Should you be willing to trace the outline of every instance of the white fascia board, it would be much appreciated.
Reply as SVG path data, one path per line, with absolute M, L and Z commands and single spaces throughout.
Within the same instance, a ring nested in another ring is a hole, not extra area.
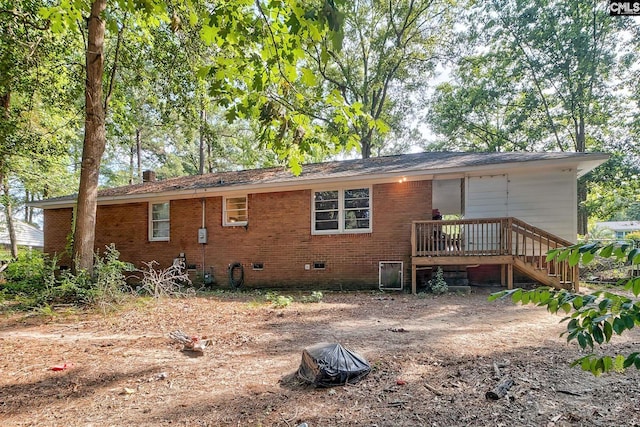
M 466 176 L 477 176 L 491 174 L 497 175 L 525 171 L 531 172 L 537 170 L 541 171 L 562 168 L 576 170 L 578 178 L 589 172 L 609 159 L 609 155 L 601 155 L 596 158 L 592 158 L 587 161 L 583 161 L 577 158 L 573 158 L 546 160 L 541 160 L 526 162 L 516 162 L 500 164 L 485 165 L 481 165 L 469 168 L 466 168 Z

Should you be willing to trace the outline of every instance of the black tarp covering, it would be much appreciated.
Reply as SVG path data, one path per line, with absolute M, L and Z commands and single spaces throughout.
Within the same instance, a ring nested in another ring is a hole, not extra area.
M 303 350 L 301 364 L 298 370 L 299 377 L 308 382 L 317 386 L 326 387 L 341 385 L 348 383 L 354 383 L 362 379 L 370 372 L 371 368 L 368 362 L 361 356 L 343 347 L 338 343 L 319 343 Z

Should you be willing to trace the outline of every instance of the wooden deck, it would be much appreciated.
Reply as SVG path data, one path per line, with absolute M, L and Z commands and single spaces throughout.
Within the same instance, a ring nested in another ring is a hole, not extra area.
M 551 249 L 569 246 L 573 243 L 512 217 L 499 218 L 455 220 L 445 221 L 413 221 L 412 226 L 411 242 L 412 250 L 412 292 L 416 293 L 416 275 L 419 268 L 449 265 L 502 265 L 502 284 L 511 289 L 513 285 L 513 269 L 515 268 L 535 280 L 549 286 L 578 290 L 578 267 L 570 267 L 567 260 L 546 262 L 547 252 Z

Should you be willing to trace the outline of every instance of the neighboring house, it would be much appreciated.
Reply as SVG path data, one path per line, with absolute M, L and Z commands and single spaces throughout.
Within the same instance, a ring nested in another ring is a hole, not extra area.
M 18 220 L 14 220 L 14 227 L 18 246 L 25 247 L 31 249 L 37 249 L 42 250 L 44 246 L 44 232 L 38 228 L 25 222 Z M 7 226 L 6 218 L 4 214 L 0 214 L 0 246 L 6 248 L 11 248 L 11 243 Z
M 113 242 L 124 260 L 139 264 L 156 259 L 164 267 L 183 255 L 188 265 L 202 273 L 212 273 L 219 283 L 226 283 L 229 264 L 241 263 L 246 287 L 311 288 L 376 288 L 383 279 L 383 287 L 404 288 L 411 282 L 414 293 L 424 271 L 439 265 L 477 266 L 487 264 L 500 266 L 491 278 L 511 285 L 514 267 L 539 281 L 555 275 L 553 285 L 562 286 L 565 279 L 542 262 L 540 252 L 554 245 L 576 242 L 577 179 L 608 159 L 604 154 L 566 153 L 452 153 L 432 152 L 305 165 L 299 177 L 281 168 L 273 168 L 208 174 L 155 181 L 149 173 L 150 182 L 99 191 L 95 246 L 98 251 Z M 62 254 L 70 233 L 75 196 L 44 200 L 33 204 L 44 209 L 45 252 Z M 435 208 L 444 215 L 457 214 L 464 219 L 455 221 L 431 221 Z M 538 270 L 546 268 L 544 277 Z
M 640 221 L 611 221 L 607 222 L 596 222 L 595 225 L 602 229 L 608 229 L 614 231 L 614 239 L 624 239 L 626 235 L 634 232 L 640 232 Z

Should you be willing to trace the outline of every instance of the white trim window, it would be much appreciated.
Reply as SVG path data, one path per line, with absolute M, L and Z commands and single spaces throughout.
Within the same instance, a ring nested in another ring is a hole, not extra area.
M 223 197 L 223 226 L 244 226 L 248 224 L 248 208 L 247 195 L 243 196 Z
M 371 187 L 364 187 L 360 188 L 351 188 L 316 191 L 312 191 L 312 234 L 364 233 L 371 232 L 372 228 L 371 217 Z
M 170 241 L 170 202 L 155 203 L 149 203 L 149 241 Z

